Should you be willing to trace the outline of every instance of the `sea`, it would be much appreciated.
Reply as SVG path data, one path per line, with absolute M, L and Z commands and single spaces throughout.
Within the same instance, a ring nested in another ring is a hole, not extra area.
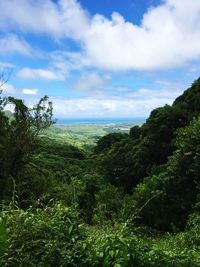
M 63 119 L 59 118 L 60 119 L 56 119 L 56 124 L 59 125 L 85 125 L 110 125 L 123 124 L 127 124 L 131 123 L 136 124 L 141 124 L 145 122 L 146 118 L 68 118 Z

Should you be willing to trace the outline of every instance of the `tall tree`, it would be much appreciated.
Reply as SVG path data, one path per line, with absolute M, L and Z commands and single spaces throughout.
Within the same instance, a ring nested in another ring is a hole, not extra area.
M 1 151 L 0 170 L 1 192 L 2 194 L 6 186 L 8 189 L 11 181 L 15 181 L 16 185 L 20 183 L 20 172 L 27 163 L 32 152 L 34 147 L 34 145 L 40 132 L 48 127 L 53 123 L 52 116 L 52 103 L 49 101 L 47 96 L 44 96 L 36 105 L 30 108 L 26 106 L 22 100 L 11 97 L 0 99 L 0 116 L 1 130 L 2 134 L 0 140 L 0 153 Z M 13 119 L 11 120 L 7 119 L 4 111 L 7 104 L 14 106 Z

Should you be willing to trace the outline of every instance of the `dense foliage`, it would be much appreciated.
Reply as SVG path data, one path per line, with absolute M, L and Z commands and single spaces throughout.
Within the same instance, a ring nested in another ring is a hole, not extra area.
M 10 97 L 4 98 L 0 97 L 0 198 L 1 202 L 0 219 L 0 266 L 107 266 L 134 266 L 139 267 L 164 266 L 189 266 L 193 267 L 200 266 L 200 192 L 200 78 L 193 83 L 191 87 L 175 100 L 172 106 L 167 105 L 152 111 L 149 117 L 143 125 L 132 127 L 129 134 L 119 132 L 111 133 L 98 139 L 95 147 L 74 146 L 66 140 L 56 136 L 56 127 L 53 135 L 43 131 L 53 124 L 52 115 L 52 106 L 47 97 L 42 98 L 36 106 L 29 108 L 20 100 Z M 14 109 L 12 113 L 5 111 L 8 103 L 13 105 Z
M 33 211 L 30 207 L 28 210 L 24 211 L 20 209 L 3 211 L 1 219 L 8 231 L 8 238 L 5 243 L 5 246 L 9 248 L 6 253 L 1 256 L 0 261 L 1 266 L 47 266 L 78 266 L 79 264 L 82 266 L 87 266 L 87 259 L 83 241 L 85 237 L 83 226 L 78 217 L 77 212 L 64 206 L 59 203 L 51 206 L 47 206 L 43 208 L 38 208 Z

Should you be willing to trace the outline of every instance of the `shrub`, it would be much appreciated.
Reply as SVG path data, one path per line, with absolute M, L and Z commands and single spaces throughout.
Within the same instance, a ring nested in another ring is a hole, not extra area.
M 24 267 L 31 266 L 45 267 L 50 266 L 87 266 L 86 254 L 84 241 L 85 237 L 83 225 L 79 219 L 76 210 L 66 207 L 59 203 L 44 208 L 43 209 L 39 208 L 35 210 L 29 209 L 25 211 L 19 209 L 15 210 L 7 210 L 2 212 L 1 216 L 6 226 L 8 235 L 7 244 L 7 248 L 2 255 L 0 259 L 0 266 L 10 266 L 8 267 L 20 266 Z
M 117 267 L 130 267 L 128 266 L 138 267 L 196 267 L 200 266 L 200 260 L 198 247 L 196 246 L 189 247 L 186 242 L 187 235 L 184 232 L 176 235 L 168 235 L 160 237 L 154 237 L 150 235 L 143 235 L 138 228 L 132 231 L 128 228 L 121 225 L 116 229 L 99 229 L 94 229 L 91 233 L 88 239 L 90 246 L 90 256 L 91 266 L 100 267 L 108 267 L 112 266 Z

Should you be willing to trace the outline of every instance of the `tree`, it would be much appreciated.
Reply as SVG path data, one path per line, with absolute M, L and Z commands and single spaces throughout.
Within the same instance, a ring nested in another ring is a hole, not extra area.
M 132 197 L 133 202 L 133 210 L 138 210 L 148 202 L 148 203 L 141 211 L 139 215 L 140 217 L 139 221 L 147 225 L 163 231 L 170 231 L 178 228 L 180 229 L 184 229 L 189 214 L 191 214 L 198 199 L 200 180 L 199 176 L 200 170 L 200 118 L 194 120 L 190 125 L 180 130 L 176 139 L 176 144 L 177 148 L 166 164 L 158 175 L 154 175 L 145 179 L 144 182 L 138 185 L 135 190 Z
M 18 185 L 21 183 L 20 178 L 20 172 L 23 168 L 28 162 L 32 151 L 33 151 L 35 142 L 40 132 L 48 127 L 53 123 L 52 116 L 52 103 L 49 101 L 47 96 L 44 96 L 36 105 L 30 108 L 26 106 L 22 100 L 13 98 L 14 97 L 8 97 L 0 100 L 1 107 L 0 110 L 1 134 L 0 145 L 1 154 L 0 169 L 1 193 L 5 192 L 5 188 L 9 188 L 11 184 L 11 181 L 13 181 Z M 9 121 L 4 112 L 5 106 L 10 103 L 14 108 L 13 119 Z
M 131 128 L 129 137 L 124 138 L 120 140 L 115 141 L 109 137 L 113 136 L 106 136 L 99 140 L 98 146 L 100 150 L 104 152 L 102 163 L 102 168 L 105 176 L 113 185 L 123 187 L 126 192 L 130 192 L 134 187 L 146 177 L 151 175 L 167 162 L 168 157 L 172 155 L 176 148 L 175 141 L 177 133 L 177 129 L 187 126 L 193 117 L 197 117 L 200 113 L 200 78 L 192 84 L 191 88 L 187 89 L 183 94 L 175 100 L 172 106 L 167 105 L 153 110 L 147 120 L 141 127 L 137 126 Z
M 140 139 L 142 137 L 141 133 L 142 135 L 141 128 L 141 127 L 137 125 L 133 126 L 130 130 L 130 137 L 135 140 L 138 139 Z
M 127 134 L 119 133 L 110 133 L 102 137 L 97 141 L 97 145 L 95 149 L 97 153 L 105 152 L 106 150 L 111 149 L 114 144 L 122 140 L 127 137 Z

